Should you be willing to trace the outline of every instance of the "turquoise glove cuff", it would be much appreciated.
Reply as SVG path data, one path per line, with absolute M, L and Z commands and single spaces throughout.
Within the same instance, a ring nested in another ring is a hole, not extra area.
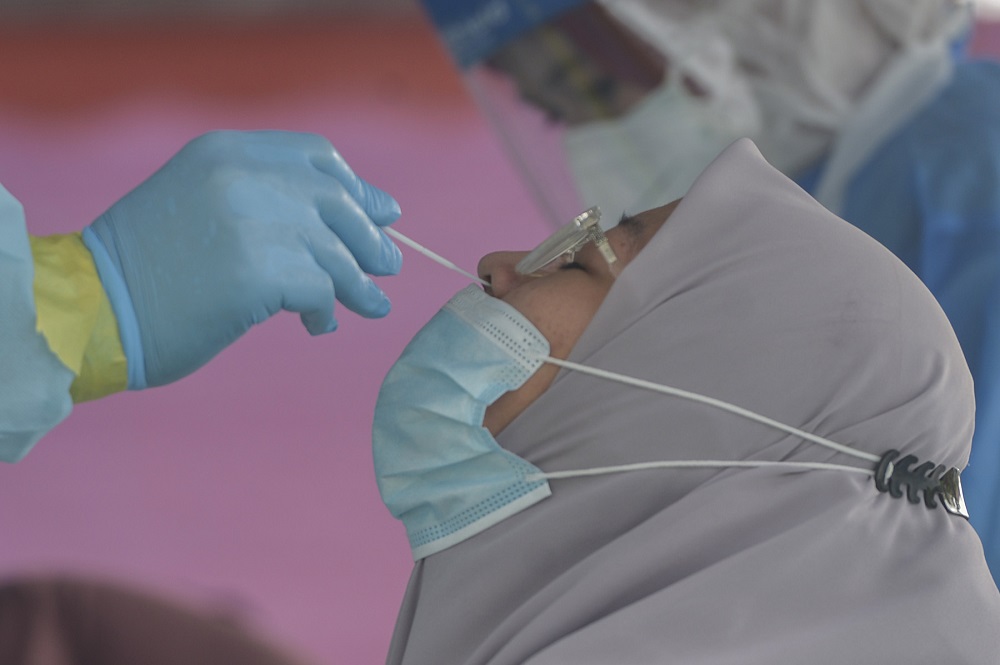
M 118 322 L 120 338 L 127 362 L 128 372 L 128 390 L 141 390 L 147 387 L 143 349 L 137 316 L 126 284 L 104 244 L 91 228 L 87 226 L 82 233 L 82 240 L 93 256 L 98 275 L 105 290 Z

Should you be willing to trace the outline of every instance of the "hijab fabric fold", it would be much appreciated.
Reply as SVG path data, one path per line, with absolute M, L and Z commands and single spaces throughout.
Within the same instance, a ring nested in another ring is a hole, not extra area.
M 552 497 L 468 540 L 415 565 L 387 662 L 510 665 L 686 663 L 705 665 L 796 663 L 996 663 L 1000 649 L 1000 597 L 987 569 L 978 537 L 966 519 L 878 492 L 871 477 L 845 472 L 742 469 L 662 469 L 551 481 Z M 719 398 L 879 457 L 890 449 L 962 469 L 968 460 L 974 414 L 972 381 L 952 328 L 932 296 L 907 268 L 874 240 L 830 213 L 767 163 L 748 139 L 731 145 L 703 172 L 671 217 L 621 275 L 574 349 L 569 360 Z M 496 438 L 501 445 L 547 472 L 653 461 L 703 459 L 807 461 L 863 466 L 866 462 L 722 411 L 565 370 L 549 389 Z

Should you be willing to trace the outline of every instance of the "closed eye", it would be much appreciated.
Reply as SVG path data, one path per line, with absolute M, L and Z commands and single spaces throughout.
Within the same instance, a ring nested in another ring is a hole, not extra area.
M 581 270 L 586 270 L 586 267 L 582 264 L 576 261 L 571 261 L 560 266 L 560 270 L 576 269 Z

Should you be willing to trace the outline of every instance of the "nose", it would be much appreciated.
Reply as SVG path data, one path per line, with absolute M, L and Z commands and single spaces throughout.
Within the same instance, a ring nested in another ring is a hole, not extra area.
M 528 252 L 499 251 L 490 253 L 482 257 L 478 264 L 477 271 L 479 276 L 491 284 L 485 291 L 498 298 L 502 298 L 513 288 L 528 278 L 517 273 L 515 269 L 516 265 Z

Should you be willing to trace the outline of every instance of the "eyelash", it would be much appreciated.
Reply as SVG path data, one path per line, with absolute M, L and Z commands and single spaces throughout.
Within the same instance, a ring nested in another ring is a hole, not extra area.
M 586 270 L 584 265 L 576 261 L 571 262 L 567 263 L 560 266 L 560 270 L 576 269 L 581 270 Z

